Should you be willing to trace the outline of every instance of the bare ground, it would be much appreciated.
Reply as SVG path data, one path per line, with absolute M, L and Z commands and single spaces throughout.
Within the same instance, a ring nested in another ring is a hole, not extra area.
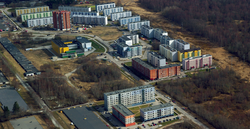
M 96 35 L 103 39 L 103 40 L 107 41 L 111 40 L 115 40 L 122 36 L 122 32 L 120 31 L 116 28 L 112 27 L 107 27 L 98 26 L 94 27 L 88 30 L 92 33 L 88 33 L 91 34 Z

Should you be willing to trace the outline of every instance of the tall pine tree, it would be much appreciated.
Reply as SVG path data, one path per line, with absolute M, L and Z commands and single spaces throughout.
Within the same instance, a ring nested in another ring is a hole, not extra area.
M 19 112 L 20 111 L 20 107 L 18 103 L 16 102 L 18 101 L 16 101 L 13 106 L 13 109 L 12 110 L 14 114 Z

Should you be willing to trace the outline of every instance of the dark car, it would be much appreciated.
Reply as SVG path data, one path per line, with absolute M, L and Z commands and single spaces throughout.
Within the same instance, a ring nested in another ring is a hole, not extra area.
M 162 121 L 165 122 L 165 120 Z

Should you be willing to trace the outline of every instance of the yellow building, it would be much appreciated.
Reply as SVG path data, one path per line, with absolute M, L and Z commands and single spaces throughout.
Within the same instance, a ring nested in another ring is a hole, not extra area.
M 68 41 L 63 41 L 64 44 L 72 44 L 73 40 L 66 40 Z
M 22 14 L 34 13 L 39 12 L 49 11 L 49 6 L 42 6 L 40 7 L 36 7 L 28 8 L 18 9 L 14 10 L 16 11 L 16 16 L 18 16 Z
M 185 58 L 194 57 L 201 56 L 201 49 L 199 48 L 194 48 L 196 49 L 191 49 L 178 51 L 178 61 L 182 62 L 182 59 Z
M 64 52 L 69 51 L 69 47 L 65 44 L 63 44 L 65 43 L 59 40 L 53 40 L 51 41 L 53 50 L 59 54 L 60 55 L 62 53 L 66 53 Z

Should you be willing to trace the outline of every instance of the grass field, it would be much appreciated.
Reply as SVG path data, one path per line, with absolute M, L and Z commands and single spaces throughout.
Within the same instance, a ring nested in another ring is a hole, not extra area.
M 9 121 L 4 122 L 0 123 L 0 129 L 15 129 L 13 127 Z
M 138 117 L 136 118 L 140 117 L 140 110 L 141 108 L 145 108 L 150 106 L 150 104 L 147 104 L 139 106 L 129 108 L 127 108 L 135 114 L 135 117 Z M 139 120 L 138 122 L 140 122 Z
M 15 9 L 13 8 L 9 9 L 6 11 L 10 12 L 14 13 L 15 11 Z
M 166 101 L 161 98 L 157 98 L 163 103 L 168 103 Z
M 94 27 L 90 29 L 89 29 L 91 33 L 88 34 L 91 34 L 96 35 L 103 39 L 103 40 L 107 41 L 112 40 L 116 40 L 123 35 L 121 31 L 120 32 L 117 28 L 111 27 L 107 27 L 97 26 L 95 27 Z
M 100 45 L 94 41 L 93 40 L 89 40 L 92 42 L 92 46 L 96 49 L 95 52 L 105 52 L 105 49 Z
M 125 66 L 132 67 L 132 62 L 127 62 L 123 64 L 127 65 Z

